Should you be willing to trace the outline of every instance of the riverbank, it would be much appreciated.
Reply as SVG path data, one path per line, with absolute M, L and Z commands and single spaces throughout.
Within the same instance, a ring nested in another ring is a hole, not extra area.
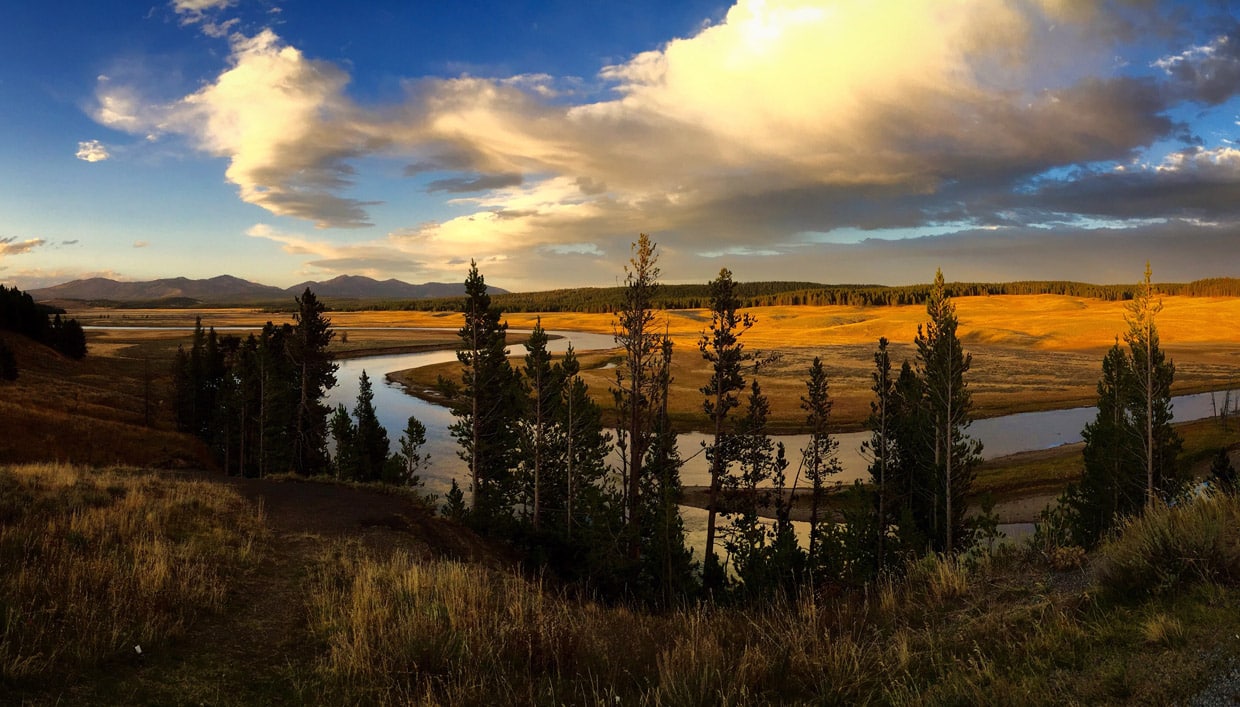
M 1058 493 L 1039 493 L 1016 498 L 995 505 L 993 511 L 1002 525 L 1036 523 L 1040 514 L 1049 505 L 1055 504 Z M 785 500 L 792 500 L 788 519 L 799 522 L 810 522 L 811 496 L 807 488 L 799 488 L 794 495 L 785 490 Z M 835 522 L 842 521 L 841 513 L 849 487 L 829 489 L 820 510 L 821 518 Z M 708 506 L 709 486 L 688 486 L 683 489 L 681 504 L 687 506 L 705 510 Z M 761 517 L 772 521 L 775 516 L 775 509 L 768 492 L 764 494 L 768 502 L 759 505 L 758 512 Z M 725 494 L 724 509 L 737 494 Z M 977 500 L 970 504 L 971 511 L 978 512 Z M 760 493 L 770 491 L 763 488 Z
M 1036 523 L 1041 512 L 1056 501 L 1068 484 L 1079 480 L 1083 471 L 1082 442 L 1041 450 L 1032 450 L 984 461 L 979 465 L 969 500 L 972 513 L 979 512 L 983 496 L 990 495 L 1000 525 Z M 1224 423 L 1212 417 L 1173 425 L 1184 441 L 1179 463 L 1187 466 L 1193 479 L 1203 479 L 1208 475 L 1211 459 L 1218 449 L 1225 448 L 1231 451 L 1233 465 L 1240 466 L 1240 423 L 1234 420 Z M 709 497 L 709 486 L 686 485 L 681 504 L 706 510 Z M 810 497 L 805 487 L 797 489 L 790 515 L 792 521 L 809 521 Z M 850 485 L 829 488 L 825 504 L 826 512 L 837 515 Z M 775 518 L 775 509 L 771 503 L 760 506 L 759 514 L 766 518 Z

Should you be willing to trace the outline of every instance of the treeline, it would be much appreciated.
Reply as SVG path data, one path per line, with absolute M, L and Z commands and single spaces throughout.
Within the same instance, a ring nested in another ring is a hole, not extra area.
M 276 325 L 269 321 L 256 336 L 217 335 L 213 327 L 204 330 L 198 317 L 189 347 L 179 347 L 173 365 L 173 399 L 177 428 L 205 440 L 228 475 L 257 476 L 289 472 L 305 475 L 330 474 L 343 479 L 419 486 L 418 472 L 429 460 L 419 449 L 425 441 L 425 429 L 416 419 L 410 418 L 396 454 L 389 454 L 389 436 L 377 420 L 370 380 L 363 371 L 353 420 L 342 404 L 334 412 L 324 402 L 327 391 L 335 385 L 337 367 L 326 350 L 334 335 L 323 305 L 308 287 L 295 301 L 294 324 Z M 329 437 L 334 444 L 334 454 L 329 453 Z
M 966 378 L 971 362 L 957 338 L 955 311 L 940 273 L 930 287 L 927 305 L 929 319 L 916 339 L 917 358 L 893 369 L 883 338 L 875 356 L 875 413 L 871 420 L 872 483 L 840 493 L 838 447 L 831 420 L 832 404 L 825 365 L 817 358 L 807 371 L 803 406 L 811 439 L 803 450 L 787 450 L 767 433 L 769 403 L 756 374 L 764 363 L 745 349 L 741 338 L 756 322 L 742 312 L 741 288 L 726 270 L 705 287 L 711 318 L 698 347 L 713 374 L 702 390 L 703 410 L 715 431 L 705 448 L 710 473 L 704 565 L 693 562 L 680 513 L 682 456 L 667 415 L 673 346 L 656 314 L 662 294 L 654 244 L 644 234 L 636 244 L 615 318 L 616 344 L 624 351 L 610 390 L 616 402 L 613 439 L 581 381 L 572 350 L 557 362 L 547 353 L 545 333 L 537 323 L 522 367 L 513 366 L 503 345 L 506 326 L 475 265 L 468 274 L 458 357 L 463 366 L 460 380 L 440 380 L 457 420 L 451 429 L 469 469 L 468 489 L 453 484 L 444 512 L 518 545 L 530 561 L 600 596 L 665 606 L 696 599 L 751 600 L 860 585 L 885 572 L 896 572 L 927 552 L 958 552 L 995 533 L 993 516 L 968 517 L 966 502 L 981 446 L 965 434 L 972 408 Z M 792 512 L 809 503 L 809 543 L 801 543 L 793 527 Z M 759 515 L 774 507 L 774 523 Z
M 74 359 L 81 359 L 87 354 L 87 348 L 84 331 L 76 319 L 62 320 L 61 315 L 64 311 L 35 303 L 31 296 L 15 287 L 10 288 L 0 285 L 0 329 L 14 332 L 51 347 L 64 355 Z M 13 353 L 4 342 L 0 340 L 0 379 L 15 380 L 18 374 L 17 364 Z
M 457 421 L 451 430 L 469 467 L 469 500 L 455 482 L 445 512 L 521 546 L 529 560 L 603 596 L 670 606 L 689 599 L 753 601 L 862 586 L 884 575 L 897 574 L 928 553 L 958 553 L 998 538 L 998 520 L 986 502 L 975 515 L 967 509 L 982 446 L 967 434 L 973 408 L 968 380 L 973 358 L 962 348 L 952 293 L 980 293 L 947 285 L 939 272 L 924 294 L 927 319 L 918 329 L 913 360 L 892 361 L 887 339 L 879 337 L 873 357 L 870 436 L 861 449 L 870 460 L 869 482 L 845 489 L 832 479 L 841 469 L 831 417 L 832 402 L 825 365 L 816 358 L 806 373 L 802 404 L 810 434 L 804 449 L 788 451 L 767 432 L 769 405 L 759 379 L 764 361 L 744 348 L 743 337 L 758 321 L 741 311 L 747 301 L 726 269 L 705 287 L 711 319 L 697 346 L 712 375 L 700 391 L 713 432 L 704 447 L 710 472 L 703 565 L 692 562 L 679 512 L 681 455 L 667 418 L 672 346 L 656 314 L 662 295 L 654 246 L 644 234 L 635 245 L 615 320 L 616 344 L 624 351 L 610 390 L 616 402 L 615 441 L 606 432 L 579 378 L 572 350 L 557 363 L 548 355 L 540 323 L 536 325 L 523 368 L 512 367 L 502 343 L 506 324 L 475 265 L 470 269 L 458 357 L 464 367 L 460 381 L 441 381 Z M 1092 546 L 1125 519 L 1178 497 L 1188 481 L 1177 461 L 1180 443 L 1171 426 L 1170 389 L 1174 368 L 1160 350 L 1154 318 L 1160 307 L 1147 269 L 1145 282 L 1129 288 L 1127 350 L 1115 347 L 1103 362 L 1098 419 L 1085 428 L 1085 473 L 1043 520 L 1039 538 L 1059 550 Z M 1234 489 L 1236 474 L 1222 455 L 1214 466 L 1218 488 Z M 808 541 L 793 530 L 793 512 L 808 505 Z
M 219 336 L 212 328 L 204 331 L 198 319 L 189 349 L 178 348 L 173 368 L 174 406 L 178 430 L 197 435 L 209 444 L 227 473 L 252 476 L 291 472 L 307 475 L 327 473 L 331 467 L 327 447 L 329 410 L 322 399 L 335 382 L 336 367 L 326 349 L 333 335 L 322 304 L 308 288 L 296 301 L 295 324 L 274 325 L 269 321 L 257 335 L 251 334 L 244 340 L 232 335 Z
M 931 295 L 932 284 L 900 286 L 866 285 L 826 285 L 813 282 L 765 282 L 736 283 L 736 294 L 742 307 L 824 305 L 875 306 L 924 305 Z M 560 312 L 615 313 L 622 306 L 624 287 L 606 288 L 571 288 L 528 293 L 507 293 L 492 295 L 493 305 L 504 312 Z M 1135 285 L 1099 285 L 1068 281 L 1017 281 L 1001 283 L 946 282 L 945 291 L 949 297 L 1052 294 L 1115 301 L 1129 301 L 1138 293 Z M 710 295 L 707 284 L 662 285 L 652 304 L 659 310 L 702 309 L 709 307 Z M 1157 286 L 1159 293 L 1170 296 L 1240 296 L 1240 278 L 1212 278 L 1186 283 L 1164 283 Z M 460 311 L 463 300 L 456 297 L 358 303 L 334 303 L 334 309 L 368 309 L 420 311 Z

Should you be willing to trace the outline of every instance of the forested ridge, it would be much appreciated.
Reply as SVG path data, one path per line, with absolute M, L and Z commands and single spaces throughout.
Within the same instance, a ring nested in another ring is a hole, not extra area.
M 742 308 L 766 306 L 820 306 L 831 305 L 876 306 L 924 305 L 931 294 L 932 284 L 893 286 L 866 284 L 829 284 L 789 281 L 736 282 L 736 295 Z M 493 305 L 504 312 L 562 312 L 611 313 L 616 311 L 623 299 L 624 287 L 586 287 L 491 295 Z M 949 297 L 1052 294 L 1115 301 L 1130 301 L 1138 288 L 1131 284 L 1099 285 L 1079 282 L 1030 280 L 998 283 L 964 282 L 946 283 L 946 292 Z M 421 311 L 460 311 L 463 297 L 391 301 L 331 301 L 331 309 L 339 311 L 366 309 Z M 657 309 L 700 309 L 709 307 L 710 297 L 709 283 L 696 284 L 663 284 L 653 303 Z M 1240 278 L 1209 278 L 1186 283 L 1160 283 L 1155 286 L 1159 293 L 1168 296 L 1240 296 Z
M 9 289 L 0 284 L 0 330 L 11 331 L 48 346 L 73 359 L 82 359 L 87 353 L 84 331 L 75 319 L 61 320 L 63 310 L 36 303 L 31 296 L 15 287 Z M 18 366 L 14 355 L 4 341 L 0 340 L 0 380 L 16 380 L 18 373 Z

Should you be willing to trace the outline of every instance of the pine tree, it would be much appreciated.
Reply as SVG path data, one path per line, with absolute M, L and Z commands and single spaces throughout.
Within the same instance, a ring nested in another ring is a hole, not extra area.
M 1151 268 L 1147 261 L 1143 280 L 1127 307 L 1126 323 L 1130 326 L 1123 338 L 1129 347 L 1133 383 L 1132 392 L 1134 399 L 1128 408 L 1140 436 L 1146 481 L 1146 505 L 1151 508 L 1160 499 L 1165 500 L 1176 492 L 1183 480 L 1178 475 L 1175 461 L 1182 442 L 1171 427 L 1172 411 L 1170 388 L 1175 372 L 1174 362 L 1167 361 L 1161 348 L 1155 318 L 1162 309 L 1162 301 L 1156 301 L 1151 279 Z
M 655 330 L 654 313 L 654 298 L 658 290 L 659 271 L 655 245 L 646 234 L 640 234 L 637 242 L 632 245 L 633 255 L 626 269 L 626 282 L 613 328 L 616 344 L 624 349 L 624 360 L 616 371 L 616 383 L 612 390 L 618 414 L 617 442 L 621 455 L 621 472 L 625 503 L 630 558 L 636 560 L 640 554 L 642 511 L 643 464 L 653 439 L 654 422 L 657 416 L 651 402 L 657 394 L 659 357 L 663 340 Z
M 1143 283 L 1138 287 L 1125 318 L 1130 328 L 1123 337 L 1129 348 L 1126 352 L 1117 341 L 1104 358 L 1098 388 L 1098 412 L 1095 420 L 1084 428 L 1084 470 L 1081 480 L 1064 495 L 1076 542 L 1086 547 L 1096 544 L 1118 520 L 1173 496 L 1185 482 L 1175 463 L 1182 443 L 1172 426 L 1171 386 L 1175 365 L 1167 360 L 1160 347 L 1155 317 L 1162 308 L 1154 295 L 1148 262 Z
M 606 461 L 611 452 L 611 435 L 604 429 L 602 410 L 590 395 L 588 387 L 579 375 L 580 365 L 571 346 L 559 364 L 559 377 L 566 382 L 561 388 L 562 400 L 554 409 L 555 427 L 558 431 L 557 448 L 563 452 L 563 462 L 556 467 L 563 470 L 563 477 L 550 479 L 549 489 L 563 489 L 563 497 L 551 493 L 551 504 L 564 509 L 564 523 L 566 535 L 572 537 L 574 525 L 594 525 L 614 531 L 622 525 L 623 506 L 608 489 L 608 469 Z
M 327 348 L 334 335 L 322 304 L 308 287 L 296 300 L 297 310 L 291 338 L 286 341 L 287 351 L 298 372 L 298 401 L 295 414 L 295 429 L 292 451 L 293 470 L 304 476 L 327 472 L 329 461 L 326 448 L 328 407 L 323 401 L 326 391 L 335 385 L 337 368 Z
M 925 384 L 906 359 L 896 379 L 890 425 L 893 453 L 887 468 L 889 496 L 900 518 L 898 525 L 901 546 L 923 551 L 933 534 L 937 485 L 934 476 L 934 453 L 932 441 L 932 426 L 925 405 Z
M 373 388 L 367 374 L 363 369 L 359 381 L 359 391 L 353 413 L 356 423 L 356 478 L 361 481 L 369 482 L 380 481 L 383 477 L 390 450 L 390 442 L 387 432 L 379 422 L 373 403 Z
M 727 489 L 734 520 L 724 531 L 725 545 L 745 593 L 753 597 L 776 588 L 790 593 L 803 571 L 804 557 L 797 543 L 790 519 L 790 509 L 783 496 L 787 465 L 782 444 L 776 446 L 767 433 L 769 402 L 756 378 L 750 385 L 750 393 L 746 400 L 746 413 L 738 433 L 737 457 L 740 473 L 728 481 Z M 760 509 L 774 502 L 777 519 L 772 530 L 759 516 Z M 773 490 L 766 487 L 767 481 L 773 482 Z
M 57 327 L 57 331 L 55 347 L 58 351 L 72 359 L 79 360 L 85 357 L 87 353 L 87 346 L 84 331 L 76 319 L 70 319 Z M 59 314 L 56 319 L 59 321 Z
M 1238 485 L 1237 472 L 1231 461 L 1229 452 L 1227 448 L 1220 448 L 1212 460 L 1211 466 L 1208 478 L 1211 488 L 1225 494 L 1235 496 L 1240 489 Z
M 426 427 L 414 416 L 409 416 L 405 430 L 399 440 L 399 451 L 397 456 L 399 472 L 398 477 L 393 481 L 397 484 L 412 487 L 418 487 L 424 485 L 418 472 L 429 465 L 430 455 L 421 451 L 426 442 Z
M 893 514 L 897 507 L 892 503 L 892 478 L 890 472 L 896 461 L 898 449 L 893 429 L 896 418 L 896 378 L 893 377 L 887 339 L 880 336 L 874 357 L 875 369 L 871 374 L 874 399 L 870 404 L 871 412 L 866 425 L 871 431 L 871 439 L 863 442 L 863 451 L 870 456 L 871 462 L 869 469 L 871 484 L 874 490 L 876 509 L 876 562 L 879 569 L 885 566 L 887 560 L 886 556 L 888 528 L 897 523 L 897 519 Z
M 1096 419 L 1084 428 L 1082 435 L 1085 444 L 1083 453 L 1084 469 L 1080 482 L 1069 490 L 1065 497 L 1072 521 L 1075 542 L 1084 547 L 1093 547 L 1115 523 L 1118 518 L 1138 512 L 1145 502 L 1144 465 L 1137 443 L 1140 437 L 1129 415 L 1129 405 L 1132 399 L 1133 374 L 1129 357 L 1117 342 L 1108 352 L 1102 361 L 1102 374 L 1097 386 L 1098 398 Z
M 954 305 L 947 293 L 941 269 L 936 274 L 926 305 L 929 322 L 919 326 L 916 341 L 919 372 L 925 383 L 925 403 L 933 431 L 934 469 L 937 480 L 934 507 L 933 541 L 936 548 L 951 553 L 967 542 L 966 499 L 980 458 L 981 444 L 965 435 L 964 431 L 970 423 L 971 397 L 964 377 L 971 365 L 971 356 L 964 352 L 956 333 L 958 325 Z
M 548 337 L 541 325 L 541 317 L 537 317 L 534 328 L 526 344 L 527 353 L 525 357 L 524 378 L 530 391 L 529 414 L 522 426 L 522 462 L 528 501 L 532 507 L 531 520 L 533 528 L 537 530 L 540 525 L 544 485 L 546 480 L 544 470 L 547 454 L 547 439 L 555 407 L 560 397 L 563 380 L 559 374 L 562 370 L 554 370 L 547 347 Z
M 297 437 L 298 409 L 301 391 L 300 368 L 288 352 L 295 333 L 293 327 L 287 323 L 277 327 L 269 321 L 260 333 L 257 344 L 255 365 L 258 409 L 254 420 L 256 431 L 257 471 L 260 476 L 294 470 L 295 441 Z
M 518 445 L 517 422 L 523 413 L 523 397 L 518 374 L 510 367 L 505 346 L 507 324 L 501 322 L 501 312 L 492 306 L 485 282 L 473 261 L 465 281 L 466 299 L 463 309 L 464 324 L 458 333 L 461 343 L 456 356 L 462 365 L 461 384 L 454 392 L 453 413 L 457 420 L 449 429 L 461 448 L 460 455 L 469 467 L 471 477 L 472 509 L 476 521 L 484 523 L 495 520 L 507 504 L 512 484 L 514 453 Z
M 332 414 L 329 423 L 329 428 L 335 449 L 334 467 L 337 478 L 348 480 L 357 480 L 360 476 L 359 469 L 358 438 L 357 427 L 343 404 L 339 404 Z
M 683 522 L 679 512 L 682 489 L 679 473 L 681 463 L 668 411 L 671 381 L 672 342 L 666 337 L 661 337 L 658 348 L 659 356 L 652 371 L 653 386 L 651 403 L 655 414 L 651 443 L 641 466 L 641 503 L 638 508 L 640 518 L 629 527 L 641 529 L 641 544 L 637 554 L 644 596 L 657 605 L 665 607 L 673 605 L 696 590 L 692 553 L 685 545 Z
M 838 441 L 831 436 L 829 428 L 832 403 L 830 399 L 827 375 L 820 357 L 815 357 L 811 365 L 806 383 L 806 395 L 801 398 L 801 408 L 807 412 L 806 420 L 810 438 L 802 454 L 802 465 L 811 487 L 809 558 L 811 565 L 822 564 L 818 554 L 822 525 L 822 510 L 828 478 L 840 472 L 841 468 L 837 456 Z
M 739 395 L 746 385 L 742 369 L 745 362 L 753 359 L 753 355 L 745 351 L 739 338 L 756 323 L 750 316 L 738 314 L 740 304 L 731 272 L 724 267 L 716 279 L 709 284 L 712 319 L 708 330 L 703 332 L 699 341 L 699 350 L 712 371 L 706 385 L 699 390 L 704 394 L 703 411 L 711 420 L 713 428 L 713 442 L 707 449 L 707 457 L 710 463 L 710 481 L 705 558 L 704 581 L 709 590 L 721 587 L 724 578 L 722 567 L 714 550 L 717 517 L 721 491 L 736 455 L 734 432 L 726 422 L 730 411 L 739 405 Z

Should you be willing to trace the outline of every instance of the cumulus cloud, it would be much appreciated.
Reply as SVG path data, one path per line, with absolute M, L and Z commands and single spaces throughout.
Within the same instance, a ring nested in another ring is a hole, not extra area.
M 355 119 L 357 111 L 342 95 L 348 79 L 342 70 L 328 63 L 309 60 L 299 51 L 282 43 L 272 31 L 266 30 L 253 37 L 233 36 L 230 68 L 195 93 L 170 103 L 143 103 L 130 88 L 100 82 L 96 118 L 105 125 L 130 132 L 173 132 L 187 135 L 201 151 L 230 159 L 224 176 L 239 188 L 240 198 L 276 214 L 310 220 L 321 226 L 353 227 L 370 225 L 364 208 L 377 203 L 342 197 L 337 193 L 351 186 L 354 171 L 349 159 L 379 150 L 390 141 Z
M 1018 216 L 1122 209 L 1121 198 L 1157 184 L 1229 184 L 1230 156 L 1185 155 L 1139 175 L 1081 171 L 1086 190 L 1033 179 L 1050 169 L 1104 162 L 1129 162 L 1149 146 L 1184 132 L 1167 114 L 1180 101 L 1218 102 L 1233 94 L 1240 82 L 1234 31 L 1169 54 L 1142 72 L 1118 72 L 1116 58 L 1129 38 L 1164 20 L 1144 5 L 1115 12 L 1112 5 L 1044 0 L 962 0 L 952 3 L 875 3 L 868 0 L 738 0 L 721 21 L 599 71 L 609 93 L 603 100 L 581 101 L 572 81 L 544 75 L 410 79 L 403 103 L 375 107 L 359 105 L 346 93 L 350 77 L 341 66 L 310 58 L 268 29 L 250 37 L 232 34 L 227 69 L 189 96 L 166 102 L 144 100 L 136 89 L 101 79 L 95 116 L 102 124 L 137 134 L 170 132 L 186 136 L 196 148 L 228 160 L 226 176 L 246 202 L 323 227 L 366 227 L 373 202 L 354 194 L 358 171 L 372 155 L 405 160 L 407 177 L 449 172 L 422 185 L 427 192 L 447 195 L 463 215 L 414 227 L 362 246 L 271 233 L 263 235 L 315 263 L 400 266 L 416 246 L 420 268 L 446 268 L 463 253 L 490 258 L 514 275 L 536 259 L 566 253 L 612 252 L 641 230 L 672 234 L 684 246 L 671 252 L 763 257 L 805 243 L 804 235 L 846 227 L 1006 226 Z M 1188 190 L 1174 190 L 1140 208 L 1178 215 L 1195 213 Z M 226 2 L 177 0 L 173 6 L 185 18 L 222 8 Z M 1114 200 L 1114 207 L 1085 205 L 1089 190 Z
M 16 237 L 0 237 L 0 257 L 5 256 L 19 255 L 27 253 L 46 244 L 46 240 L 41 238 L 28 239 L 19 241 Z
M 99 140 L 79 141 L 77 151 L 74 156 L 80 160 L 93 163 L 103 161 L 109 159 L 111 155 L 105 146 Z

